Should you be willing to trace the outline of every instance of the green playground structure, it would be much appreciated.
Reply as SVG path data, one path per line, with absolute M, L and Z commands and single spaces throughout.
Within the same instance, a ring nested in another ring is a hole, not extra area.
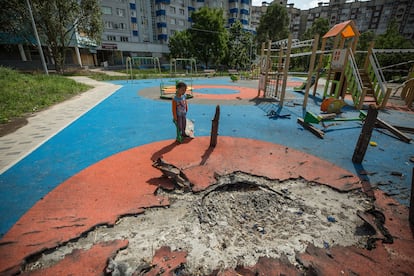
M 322 122 L 335 121 L 361 121 L 365 119 L 366 118 L 366 114 L 362 111 L 360 111 L 359 116 L 360 117 L 349 118 L 337 117 L 337 114 L 333 113 L 323 114 L 317 115 L 307 110 L 304 119 L 304 123 L 309 123 L 318 124 Z
M 293 87 L 295 88 L 293 90 L 296 92 L 303 92 L 305 90 L 307 83 L 308 80 L 307 80 L 302 83 L 303 84 L 297 87 Z M 311 80 L 310 87 L 311 87 L 315 84 L 316 80 L 316 76 L 313 75 L 311 78 Z

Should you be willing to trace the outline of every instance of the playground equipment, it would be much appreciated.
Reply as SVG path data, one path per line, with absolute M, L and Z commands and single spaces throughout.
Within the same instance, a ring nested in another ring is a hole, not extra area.
M 176 84 L 181 81 L 183 81 L 187 84 L 186 97 L 188 99 L 193 98 L 193 92 L 192 79 L 185 80 L 185 79 L 180 80 L 176 79 L 178 80 L 171 80 L 168 82 L 172 82 L 175 84 L 171 85 L 166 85 L 166 83 L 162 80 L 161 79 L 160 86 L 160 98 L 163 99 L 172 99 L 174 96 L 176 92 Z
M 316 115 L 310 111 L 306 111 L 304 118 L 299 118 L 298 117 L 297 122 L 312 133 L 318 137 L 322 139 L 324 138 L 325 132 L 322 130 L 312 125 L 313 124 L 321 124 L 325 130 L 329 126 L 325 125 L 325 122 L 335 122 L 342 121 L 340 122 L 355 121 L 362 121 L 365 119 L 366 115 L 361 110 L 359 116 L 360 117 L 351 118 L 337 117 L 337 113 L 329 113 Z
M 160 85 L 160 98 L 165 99 L 172 99 L 176 92 L 176 83 L 179 81 L 183 81 L 187 84 L 187 88 L 186 97 L 191 99 L 193 96 L 193 77 L 194 73 L 197 74 L 197 66 L 195 58 L 174 58 L 170 60 L 170 71 L 171 75 L 177 76 L 177 63 L 181 63 L 185 69 L 185 74 L 181 74 L 182 79 L 178 80 L 178 79 L 170 81 L 174 83 L 173 85 L 169 85 L 164 82 L 164 80 L 161 80 Z
M 414 78 L 404 82 L 404 83 L 402 87 L 401 97 L 405 102 L 407 106 L 407 107 L 411 108 L 412 104 L 414 100 Z
M 341 113 L 341 108 L 347 105 L 342 99 L 331 98 L 327 98 L 325 99 L 324 99 L 320 107 L 321 112 L 334 113 L 338 114 Z
M 315 115 L 315 114 L 309 111 L 307 111 L 304 118 L 304 122 L 309 123 L 317 124 L 325 122 L 344 121 L 361 121 L 365 119 L 366 115 L 366 114 L 361 111 L 360 112 L 359 117 L 351 118 L 337 117 L 337 113 L 331 113 Z
M 189 73 L 191 76 L 193 73 L 197 74 L 197 67 L 196 60 L 193 58 L 174 58 L 170 60 L 170 73 L 174 75 L 178 74 L 177 73 L 177 63 L 181 63 L 180 62 L 184 65 L 187 75 Z
M 320 70 L 322 67 L 323 56 L 326 43 L 329 38 L 334 38 L 333 51 L 328 70 L 326 83 L 323 97 L 345 98 L 346 94 L 350 95 L 355 109 L 361 109 L 365 101 L 370 104 L 374 103 L 380 108 L 384 108 L 390 95 L 391 89 L 387 88 L 385 79 L 380 68 L 379 64 L 372 46 L 369 49 L 362 69 L 358 69 L 354 56 L 359 36 L 359 32 L 352 19 L 338 24 L 334 26 L 323 36 L 322 41 L 321 54 L 319 58 L 318 69 L 316 75 L 316 86 L 319 79 Z
M 317 34 L 314 39 L 304 41 L 300 41 L 296 39 L 292 39 L 291 35 L 286 39 L 274 42 L 269 41 L 267 49 L 264 42 L 262 46 L 260 61 L 260 74 L 258 92 L 258 96 L 262 90 L 265 97 L 279 99 L 279 107 L 283 106 L 290 60 L 291 57 L 294 57 L 307 55 L 311 55 L 310 68 L 308 74 L 308 80 L 311 80 L 303 84 L 301 90 L 305 89 L 304 107 L 306 107 L 307 99 L 310 87 L 315 78 L 312 78 L 314 65 L 317 51 L 317 47 L 319 39 Z M 312 47 L 312 52 L 293 54 L 291 54 L 291 50 L 297 48 L 301 48 L 303 47 Z M 272 55 L 272 52 L 278 52 L 278 56 Z M 277 63 L 272 61 L 277 59 Z M 276 65 L 274 69 L 274 64 Z
M 133 68 L 138 69 L 153 69 L 155 74 L 156 73 L 160 74 L 161 72 L 160 63 L 158 58 L 156 57 L 127 57 L 126 62 L 126 67 L 127 75 L 128 73 L 130 79 L 133 80 Z
M 307 80 L 303 82 L 300 86 L 294 87 L 294 91 L 299 92 L 303 92 L 304 89 L 305 91 L 308 81 L 309 80 Z M 314 85 L 316 78 L 316 76 L 312 75 L 310 83 L 310 87 L 312 87 Z
M 258 93 L 258 97 L 263 90 L 263 96 L 266 98 L 275 98 L 279 100 L 283 103 L 283 99 L 284 95 L 283 84 L 285 88 L 286 86 L 287 72 L 289 64 L 290 58 L 290 53 L 292 41 L 296 42 L 299 40 L 292 40 L 291 34 L 288 39 L 278 41 L 273 43 L 269 39 L 267 49 L 264 42 L 262 45 L 260 61 L 260 71 Z M 279 52 L 279 55 L 277 56 L 272 55 L 273 52 Z M 281 89 L 279 88 L 280 82 L 282 82 L 282 86 Z M 277 63 L 272 61 L 277 58 Z M 275 69 L 273 65 L 275 65 Z

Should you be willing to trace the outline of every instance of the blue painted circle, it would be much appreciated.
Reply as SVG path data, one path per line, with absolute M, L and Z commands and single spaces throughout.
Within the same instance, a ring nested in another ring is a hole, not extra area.
M 240 91 L 235 89 L 219 88 L 197 88 L 196 90 L 195 88 L 193 92 L 204 94 L 238 94 L 239 92 Z

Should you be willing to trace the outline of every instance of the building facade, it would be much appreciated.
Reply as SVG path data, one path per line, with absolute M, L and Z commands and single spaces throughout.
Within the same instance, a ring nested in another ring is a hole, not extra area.
M 240 21 L 245 29 L 251 29 L 250 18 L 251 0 L 151 0 L 147 1 L 135 0 L 102 0 L 101 3 L 103 18 L 104 30 L 102 38 L 102 43 L 98 50 L 98 61 L 113 65 L 123 64 L 127 56 L 136 57 L 153 57 L 162 58 L 169 53 L 168 44 L 168 40 L 175 32 L 184 30 L 191 27 L 191 13 L 203 7 L 216 8 L 223 9 L 227 27 L 230 26 L 236 21 Z
M 327 18 L 331 27 L 341 22 L 349 20 L 353 20 L 360 31 L 361 32 L 371 31 L 378 35 L 384 34 L 391 19 L 395 19 L 399 26 L 400 33 L 405 37 L 409 39 L 414 39 L 414 1 L 410 0 L 381 0 L 361 1 L 357 0 L 353 1 L 345 0 L 329 0 L 329 2 L 319 2 L 317 7 L 306 10 L 297 9 L 293 4 L 286 4 L 286 2 L 278 0 L 279 5 L 286 6 L 290 20 L 290 24 L 289 28 L 294 38 L 300 39 L 307 29 L 311 27 L 313 22 L 318 18 Z M 251 24 L 254 28 L 258 26 L 261 14 L 266 13 L 266 7 L 270 4 L 266 2 L 262 2 L 262 6 L 258 7 L 252 7 L 251 12 Z
M 378 0 L 364 1 L 330 0 L 328 4 L 320 2 L 317 7 L 302 12 L 302 18 L 301 33 L 312 25 L 313 21 L 318 18 L 327 18 L 331 26 L 347 20 L 353 20 L 361 33 L 371 31 L 378 35 L 384 34 L 391 19 L 395 19 L 399 26 L 400 34 L 409 39 L 414 39 L 414 2 L 411 0 Z
M 203 7 L 224 9 L 225 25 L 229 28 L 235 21 L 240 21 L 245 29 L 254 32 L 259 24 L 260 18 L 266 11 L 271 2 L 262 2 L 262 6 L 252 6 L 252 0 L 101 0 L 102 19 L 104 28 L 101 44 L 96 47 L 89 48 L 80 44 L 74 46 L 73 53 L 66 59 L 74 65 L 87 66 L 112 65 L 124 66 L 127 57 L 156 57 L 164 60 L 168 63 L 166 56 L 169 52 L 168 45 L 168 40 L 176 32 L 191 28 L 191 13 Z M 300 10 L 286 0 L 275 0 L 279 4 L 287 8 L 290 22 L 289 29 L 295 39 L 299 39 L 317 18 L 327 18 L 331 27 L 338 23 L 353 19 L 360 32 L 372 31 L 376 34 L 384 34 L 391 19 L 395 19 L 399 25 L 400 33 L 408 39 L 414 39 L 414 0 L 375 0 L 367 1 L 331 0 L 327 3 L 320 2 L 317 7 L 306 10 Z M 11 45 L 2 40 L 0 46 L 7 50 L 0 58 L 0 63 L 4 65 L 16 64 L 26 59 L 38 63 L 35 46 L 27 44 L 21 44 Z M 22 53 L 26 52 L 27 56 L 23 58 Z M 5 58 L 9 59 L 6 64 Z

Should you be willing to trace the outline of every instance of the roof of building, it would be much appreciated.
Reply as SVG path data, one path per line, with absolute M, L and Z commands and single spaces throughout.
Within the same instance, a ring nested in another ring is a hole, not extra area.
M 359 37 L 360 34 L 355 24 L 352 20 L 349 20 L 335 25 L 322 37 L 325 39 L 330 37 L 334 37 L 340 34 L 341 34 L 342 38 L 348 38 L 356 36 Z

